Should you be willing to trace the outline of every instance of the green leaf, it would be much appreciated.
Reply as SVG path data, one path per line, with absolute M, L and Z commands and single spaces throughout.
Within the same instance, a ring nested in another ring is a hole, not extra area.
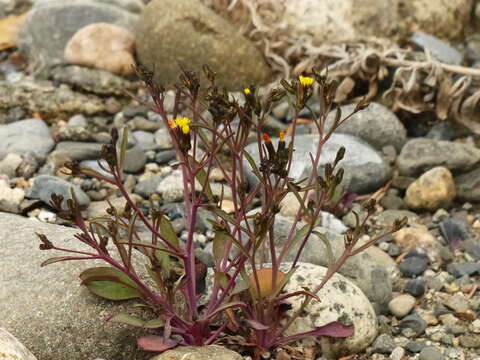
M 120 149 L 120 157 L 119 166 L 122 171 L 123 171 L 123 169 L 128 142 L 128 131 L 126 125 L 123 130 L 122 139 Z
M 199 181 L 205 194 L 210 202 L 214 202 L 214 197 L 205 169 L 201 168 L 197 171 L 196 176 L 197 180 Z
M 139 317 L 125 313 L 122 313 L 111 316 L 106 320 L 110 322 L 121 323 L 126 324 L 138 327 L 144 327 L 146 321 L 143 319 Z
M 227 275 L 223 272 L 215 271 L 214 275 L 215 279 L 215 281 L 219 283 L 224 289 L 227 288 L 229 281 L 229 279 Z
M 163 237 L 172 244 L 178 247 L 180 242 L 178 237 L 173 227 L 173 226 L 166 216 L 162 215 L 160 218 L 160 232 Z
M 82 260 L 83 258 L 76 256 L 63 256 L 61 257 L 56 257 L 50 258 L 42 262 L 40 266 L 43 267 L 47 265 L 52 264 L 58 262 L 72 260 Z M 90 259 L 89 257 L 85 257 L 84 259 Z
M 235 219 L 224 211 L 217 207 L 215 207 L 214 209 L 213 207 L 213 212 L 219 216 L 219 217 L 228 222 L 234 225 L 236 225 Z
M 330 267 L 333 263 L 335 259 L 334 260 L 334 256 L 330 242 L 327 238 L 325 234 L 321 234 L 320 232 L 316 231 L 312 231 L 313 235 L 314 234 L 321 239 L 323 243 L 324 243 L 327 250 L 328 264 L 329 264 L 328 267 Z
M 249 282 L 244 280 L 245 279 L 238 280 L 232 292 L 232 295 L 235 295 L 240 293 L 250 288 L 250 286 Z
M 261 183 L 263 180 L 263 178 L 254 160 L 250 154 L 246 151 L 243 151 L 244 155 L 252 168 L 253 173 L 255 174 L 260 181 Z
M 112 267 L 98 267 L 94 268 L 91 268 L 84 271 L 80 274 L 80 278 L 82 281 L 82 285 L 85 285 L 90 291 L 99 296 L 111 300 L 123 300 L 135 298 L 142 298 L 142 295 L 138 289 L 137 285 L 129 277 L 119 270 Z
M 155 319 L 147 321 L 146 321 L 143 327 L 145 328 L 152 329 L 160 328 L 164 326 L 165 324 L 165 322 L 161 319 Z
M 219 266 L 224 257 L 225 253 L 226 243 L 230 241 L 231 241 L 232 236 L 226 232 L 222 231 L 217 231 L 215 234 L 213 241 L 213 248 L 212 246 L 213 254 L 213 258 L 216 265 Z

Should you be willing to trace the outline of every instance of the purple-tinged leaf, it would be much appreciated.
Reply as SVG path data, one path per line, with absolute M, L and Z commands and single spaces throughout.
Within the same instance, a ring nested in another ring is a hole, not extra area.
M 177 346 L 177 342 L 170 339 L 165 338 L 161 336 L 150 335 L 137 339 L 137 345 L 142 349 L 146 351 L 159 352 L 163 352 L 167 350 L 171 349 Z
M 337 321 L 334 321 L 323 326 L 317 327 L 311 332 L 311 336 L 324 336 L 336 338 L 343 338 L 352 336 L 354 334 L 354 330 L 353 326 L 347 326 Z
M 260 321 L 254 320 L 247 320 L 247 322 L 253 329 L 258 330 L 268 330 L 270 327 L 259 322 Z

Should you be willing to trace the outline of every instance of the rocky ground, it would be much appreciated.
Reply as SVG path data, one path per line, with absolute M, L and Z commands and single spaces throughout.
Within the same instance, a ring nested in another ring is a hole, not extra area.
M 185 54 L 197 43 L 220 52 L 210 57 L 220 69 L 222 83 L 234 90 L 249 81 L 264 82 L 272 75 L 261 53 L 250 41 L 235 32 L 233 26 L 196 1 L 173 1 L 171 19 L 164 19 L 153 0 L 147 16 L 141 0 L 75 0 L 60 4 L 49 0 L 21 1 L 0 1 L 0 17 L 10 16 L 8 24 L 0 19 L 0 29 L 18 30 L 18 39 L 11 37 L 0 41 L 0 265 L 0 352 L 16 354 L 22 359 L 36 359 L 16 338 L 40 360 L 83 359 L 146 359 L 150 356 L 136 349 L 135 337 L 146 332 L 103 322 L 109 314 L 127 308 L 127 304 L 114 305 L 95 297 L 79 286 L 77 276 L 86 265 L 71 263 L 38 268 L 47 255 L 39 251 L 35 232 L 45 233 L 52 239 L 77 247 L 72 237 L 76 230 L 65 226 L 48 204 L 53 192 L 68 198 L 73 187 L 87 217 L 101 216 L 111 203 L 121 211 L 125 203 L 116 190 L 101 182 L 65 174 L 64 162 L 74 160 L 98 171 L 101 146 L 109 141 L 110 128 L 127 128 L 129 141 L 123 178 L 127 189 L 143 210 L 150 208 L 149 198 L 166 211 L 181 238 L 186 237 L 183 215 L 181 173 L 173 167 L 175 155 L 167 132 L 156 113 L 125 95 L 125 90 L 148 102 L 145 90 L 136 79 L 131 66 L 136 59 L 150 66 L 156 61 L 167 66 L 158 72 L 161 81 L 175 81 L 175 56 L 183 63 L 196 65 L 209 61 L 200 53 Z M 409 225 L 350 260 L 320 295 L 329 306 L 311 305 L 307 315 L 295 325 L 297 329 L 333 321 L 346 312 L 357 329 L 353 338 L 337 344 L 302 343 L 270 358 L 322 359 L 329 354 L 334 358 L 356 353 L 358 359 L 480 360 L 480 143 L 478 134 L 452 121 L 436 121 L 430 117 L 398 115 L 377 101 L 342 126 L 325 146 L 320 166 L 333 160 L 340 145 L 348 149 L 341 165 L 345 170 L 345 191 L 359 195 L 352 208 L 336 216 L 324 212 L 320 230 L 329 236 L 335 256 L 341 254 L 343 243 L 342 231 L 354 226 L 353 210 L 363 215 L 359 202 L 372 196 L 379 201 L 370 225 L 374 231 L 390 225 L 397 218 L 408 217 Z M 291 290 L 307 286 L 320 278 L 328 261 L 323 243 L 313 240 L 308 244 L 301 259 L 301 276 L 292 279 Z M 303 113 L 290 175 L 299 179 L 311 170 L 308 155 L 315 147 L 316 135 L 307 111 Z M 199 258 L 211 265 L 213 230 L 206 213 L 200 212 L 196 240 Z M 480 58 L 473 41 L 454 48 L 443 42 L 429 42 L 424 46 L 439 50 L 441 56 L 469 58 L 473 66 Z M 281 243 L 299 205 L 294 197 L 284 199 L 274 232 Z M 286 103 L 279 103 L 273 110 L 266 128 L 272 135 L 287 129 L 293 118 Z M 168 20 L 176 22 L 184 42 L 156 45 L 155 37 L 171 25 Z M 222 173 L 213 171 L 213 192 L 222 192 Z M 173 112 L 173 92 L 166 94 L 167 112 Z M 340 280 L 348 285 L 342 294 L 334 284 Z M 351 113 L 353 105 L 342 105 L 343 114 Z M 189 25 L 176 15 L 189 13 Z M 319 104 L 313 100 L 311 107 L 318 112 Z M 254 145 L 247 150 L 257 158 Z M 223 207 L 228 212 L 228 192 Z M 248 182 L 255 182 L 255 177 L 248 173 Z M 193 16 L 202 13 L 202 23 Z M 241 102 L 241 93 L 231 92 Z M 143 15 L 140 30 L 135 26 Z M 246 60 L 238 63 L 239 54 Z

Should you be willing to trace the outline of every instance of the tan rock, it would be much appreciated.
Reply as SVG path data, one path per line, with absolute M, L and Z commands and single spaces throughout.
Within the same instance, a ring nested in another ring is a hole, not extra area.
M 409 208 L 416 209 L 436 210 L 439 208 L 445 208 L 449 207 L 456 196 L 456 189 L 452 174 L 446 167 L 435 167 L 422 175 L 407 188 L 405 198 L 405 202 Z
M 35 356 L 21 343 L 11 334 L 3 328 L 0 328 L 0 359 L 5 360 L 37 360 Z
M 400 247 L 405 250 L 410 250 L 414 249 L 418 247 L 426 248 L 430 248 L 436 246 L 437 242 L 435 236 L 429 232 L 427 227 L 424 225 L 415 225 L 415 226 L 403 228 L 392 235 L 396 244 Z
M 134 51 L 134 36 L 127 30 L 117 25 L 102 23 L 95 23 L 84 27 L 75 33 L 66 46 L 64 54 L 65 60 L 71 64 L 85 66 L 109 71 L 116 74 L 125 75 L 132 74 L 134 71 L 133 65 L 135 64 L 133 55 Z
M 184 346 L 169 350 L 155 357 L 151 358 L 151 360 L 214 360 L 220 359 L 225 360 L 242 360 L 242 356 L 239 354 L 233 351 L 218 345 L 212 345 L 208 346 L 200 347 L 188 346 Z
M 473 5 L 471 0 L 400 0 L 399 6 L 400 26 L 405 32 L 420 31 L 442 38 L 452 40 L 462 38 L 466 24 L 469 23 Z

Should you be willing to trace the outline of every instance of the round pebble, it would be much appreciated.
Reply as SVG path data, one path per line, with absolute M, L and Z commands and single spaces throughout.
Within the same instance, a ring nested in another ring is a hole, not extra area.
M 414 306 L 416 301 L 414 297 L 409 294 L 404 294 L 396 297 L 391 300 L 388 305 L 390 312 L 398 318 L 402 318 L 410 313 Z

